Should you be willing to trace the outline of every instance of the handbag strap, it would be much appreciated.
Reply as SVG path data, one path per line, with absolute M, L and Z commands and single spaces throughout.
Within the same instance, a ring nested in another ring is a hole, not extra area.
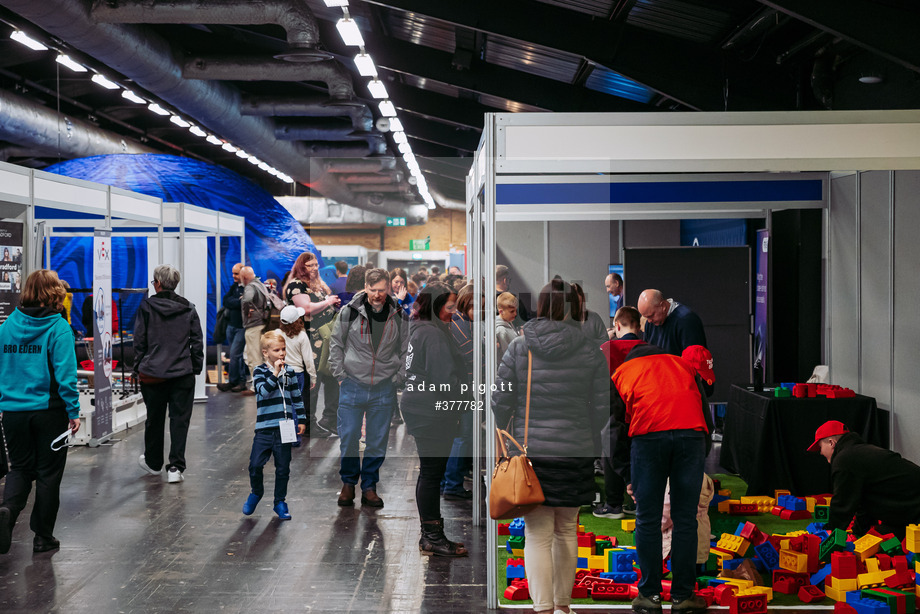
M 528 368 L 526 393 L 525 412 L 525 427 L 523 451 L 526 455 L 528 444 L 529 420 L 531 394 L 532 372 L 532 352 L 528 349 Z

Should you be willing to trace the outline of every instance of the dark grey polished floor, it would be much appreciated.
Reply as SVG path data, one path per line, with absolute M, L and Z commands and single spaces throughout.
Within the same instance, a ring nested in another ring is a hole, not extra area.
M 393 429 L 378 491 L 386 504 L 384 509 L 338 508 L 338 439 L 314 439 L 294 451 L 288 501 L 294 520 L 280 523 L 272 512 L 269 494 L 251 518 L 239 512 L 249 490 L 247 469 L 255 412 L 255 400 L 209 388 L 208 403 L 197 404 L 189 434 L 186 482 L 173 485 L 143 473 L 136 463 L 143 446 L 143 426 L 118 434 L 119 442 L 94 449 L 82 447 L 70 449 L 56 534 L 63 544 L 59 552 L 32 555 L 27 507 L 15 529 L 10 554 L 0 556 L 0 611 L 6 614 L 46 612 L 142 613 L 179 612 L 467 613 L 485 611 L 485 529 L 470 526 L 471 503 L 442 501 L 448 535 L 464 541 L 473 555 L 463 559 L 427 558 L 418 553 L 419 530 L 414 495 L 417 466 L 414 443 L 403 426 Z M 271 462 L 266 468 L 266 492 L 271 493 L 273 472 Z

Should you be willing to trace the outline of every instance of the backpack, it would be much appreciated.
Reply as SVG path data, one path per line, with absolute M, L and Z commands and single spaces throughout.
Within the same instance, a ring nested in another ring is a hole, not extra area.
M 280 328 L 280 311 L 284 308 L 285 304 L 283 300 L 275 294 L 266 290 L 262 293 L 265 304 L 263 308 L 264 320 L 263 333 Z
M 222 306 L 217 312 L 215 320 L 215 325 L 212 334 L 212 342 L 218 345 L 223 344 L 226 339 L 226 332 L 229 322 L 229 314 L 227 308 Z

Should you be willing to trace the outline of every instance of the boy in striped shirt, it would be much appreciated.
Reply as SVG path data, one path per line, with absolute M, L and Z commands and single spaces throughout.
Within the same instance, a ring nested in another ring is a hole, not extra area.
M 284 336 L 276 329 L 261 335 L 260 344 L 264 362 L 253 370 L 253 381 L 257 404 L 257 417 L 249 467 L 251 493 L 241 509 L 245 515 L 251 515 L 264 494 L 263 469 L 270 456 L 274 456 L 275 472 L 274 501 L 273 510 L 281 520 L 290 520 L 291 516 L 285 501 L 289 479 L 292 443 L 282 441 L 282 429 L 297 423 L 296 430 L 301 436 L 305 431 L 306 418 L 298 380 L 292 368 L 284 363 L 286 353 Z

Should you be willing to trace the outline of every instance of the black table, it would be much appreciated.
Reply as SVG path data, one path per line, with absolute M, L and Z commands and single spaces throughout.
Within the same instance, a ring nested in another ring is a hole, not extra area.
M 845 399 L 774 397 L 772 391 L 768 393 L 754 392 L 746 386 L 732 385 L 725 417 L 720 463 L 725 469 L 739 474 L 748 485 L 747 495 L 773 496 L 775 489 L 788 489 L 797 497 L 831 492 L 830 465 L 819 453 L 806 453 L 806 448 L 813 442 L 816 429 L 827 420 L 839 420 L 868 442 L 887 449 L 889 444 L 887 412 L 878 409 L 874 398 L 861 395 Z

